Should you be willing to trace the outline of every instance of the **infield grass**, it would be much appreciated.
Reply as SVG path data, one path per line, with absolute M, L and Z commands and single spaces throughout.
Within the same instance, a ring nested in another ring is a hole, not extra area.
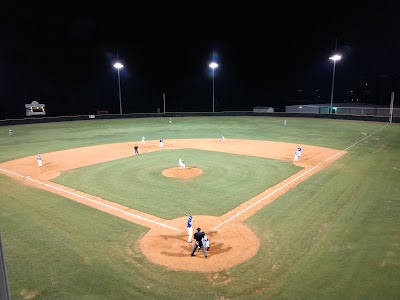
M 173 271 L 147 261 L 138 248 L 139 241 L 148 229 L 45 191 L 21 184 L 6 176 L 0 174 L 0 225 L 12 299 L 337 299 L 400 299 L 400 293 L 400 125 L 394 124 L 386 127 L 381 123 L 289 118 L 285 128 L 282 118 L 242 117 L 218 118 L 174 118 L 172 126 L 168 127 L 168 119 L 150 119 L 62 123 L 19 126 L 12 126 L 15 137 L 7 137 L 8 127 L 3 129 L 4 136 L 0 136 L 0 161 L 52 151 L 98 144 L 139 140 L 143 134 L 148 139 L 219 137 L 220 132 L 227 138 L 239 138 L 282 141 L 343 149 L 352 145 L 347 154 L 262 209 L 244 222 L 260 238 L 260 248 L 255 257 L 245 263 L 220 272 L 204 273 Z M 201 291 L 196 290 L 194 286 L 201 286 Z M 367 136 L 379 129 L 373 136 Z
M 223 214 L 303 169 L 290 162 L 286 161 L 192 149 L 172 150 L 163 150 L 126 158 L 68 171 L 63 173 L 52 181 L 75 189 L 93 195 L 166 219 L 171 219 L 181 216 L 184 211 L 196 215 L 209 215 L 218 216 Z M 180 157 L 184 157 L 188 168 L 195 167 L 202 169 L 203 173 L 197 177 L 186 179 L 171 178 L 161 175 L 164 169 L 177 167 L 177 162 Z

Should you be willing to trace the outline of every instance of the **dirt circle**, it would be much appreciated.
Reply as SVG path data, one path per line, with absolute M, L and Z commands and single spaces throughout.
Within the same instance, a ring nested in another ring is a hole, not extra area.
M 193 216 L 194 227 L 200 226 L 202 231 L 204 231 L 210 240 L 210 250 L 206 252 L 208 255 L 207 260 L 199 249 L 196 250 L 194 257 L 189 256 L 195 242 L 187 243 L 188 235 L 185 225 L 188 218 L 185 217 L 167 221 L 163 224 L 176 228 L 180 228 L 179 232 L 163 227 L 159 226 L 152 229 L 140 240 L 140 248 L 146 257 L 151 261 L 160 265 L 173 269 L 202 272 L 217 272 L 245 262 L 254 256 L 257 252 L 259 248 L 259 241 L 255 234 L 245 225 L 241 223 L 233 221 L 217 229 L 212 228 L 222 222 L 221 218 L 209 216 Z
M 195 167 L 187 167 L 184 169 L 179 169 L 179 167 L 175 167 L 177 168 L 172 168 L 166 169 L 162 171 L 162 175 L 167 177 L 178 178 L 183 178 L 183 179 L 195 177 L 200 175 L 204 172 L 200 169 Z

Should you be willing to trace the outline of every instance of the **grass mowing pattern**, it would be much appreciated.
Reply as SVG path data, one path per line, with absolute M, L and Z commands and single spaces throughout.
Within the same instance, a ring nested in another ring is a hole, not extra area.
M 162 218 L 171 219 L 181 216 L 184 210 L 196 215 L 212 215 L 219 216 L 231 210 L 237 206 L 301 170 L 301 168 L 289 162 L 284 161 L 207 151 L 189 149 L 175 150 L 163 150 L 146 154 L 108 162 L 65 172 L 52 181 L 73 188 Z M 161 174 L 164 169 L 177 167 L 177 162 L 180 157 L 184 157 L 187 167 L 196 166 L 204 171 L 200 176 L 189 179 L 181 179 L 165 177 Z
M 0 229 L 2 233 L 12 299 L 26 299 L 27 292 L 38 291 L 32 299 L 176 299 L 213 299 L 217 298 L 246 299 L 398 299 L 400 295 L 400 230 L 400 193 L 398 181 L 400 174 L 400 126 L 392 124 L 349 150 L 348 154 L 264 208 L 245 222 L 260 238 L 260 249 L 256 256 L 248 262 L 225 271 L 208 274 L 171 271 L 146 261 L 136 246 L 146 229 L 136 225 L 44 191 L 21 185 L 6 176 L 0 176 Z M 137 140 L 143 135 L 148 139 L 219 137 L 220 132 L 228 138 L 244 138 L 282 141 L 323 146 L 339 149 L 345 148 L 385 125 L 380 123 L 290 118 L 285 128 L 282 118 L 242 117 L 218 118 L 175 118 L 170 128 L 167 119 L 153 119 L 94 121 L 14 126 L 3 128 L 4 134 L 0 136 L 0 161 L 34 154 L 95 144 Z M 200 293 L 192 287 L 197 281 L 205 287 Z M 10 127 L 16 136 L 10 138 L 6 135 Z M 49 204 L 58 209 L 45 209 Z M 86 258 L 91 264 L 84 264 Z

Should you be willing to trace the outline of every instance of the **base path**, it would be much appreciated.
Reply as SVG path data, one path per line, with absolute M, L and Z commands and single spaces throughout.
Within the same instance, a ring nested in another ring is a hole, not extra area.
M 187 243 L 186 216 L 172 220 L 166 220 L 63 186 L 50 181 L 64 171 L 122 158 L 133 156 L 133 146 L 139 142 L 99 145 L 41 154 L 43 159 L 43 166 L 39 168 L 35 156 L 31 156 L 6 162 L 0 164 L 0 171 L 4 174 L 21 181 L 26 184 L 55 193 L 108 213 L 150 228 L 149 232 L 140 240 L 140 247 L 145 256 L 155 263 L 174 269 L 204 272 L 212 272 L 226 269 L 246 261 L 257 253 L 259 246 L 259 240 L 250 229 L 244 225 L 243 221 L 292 188 L 324 168 L 346 153 L 345 151 L 306 145 L 252 140 L 186 139 L 164 141 L 164 148 L 159 148 L 159 141 L 148 141 L 140 146 L 140 154 L 167 149 L 178 149 L 189 148 L 284 160 L 292 162 L 295 149 L 299 146 L 303 149 L 302 157 L 295 163 L 304 169 L 235 208 L 231 211 L 219 217 L 194 215 L 193 220 L 194 228 L 200 227 L 205 231 L 211 242 L 211 248 L 208 252 L 208 259 L 204 258 L 200 250 L 196 251 L 194 258 L 189 256 L 193 243 Z M 164 176 L 169 176 L 185 178 L 198 176 L 202 174 L 202 170 L 188 166 L 185 170 L 174 168 L 162 171 Z

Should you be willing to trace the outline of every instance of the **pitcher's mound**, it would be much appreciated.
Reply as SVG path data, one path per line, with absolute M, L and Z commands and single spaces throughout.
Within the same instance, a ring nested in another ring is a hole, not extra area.
M 191 178 L 199 175 L 203 173 L 204 172 L 200 169 L 195 167 L 187 167 L 184 169 L 180 170 L 179 167 L 174 168 L 166 169 L 162 171 L 162 175 L 167 176 L 165 177 L 182 178 Z

